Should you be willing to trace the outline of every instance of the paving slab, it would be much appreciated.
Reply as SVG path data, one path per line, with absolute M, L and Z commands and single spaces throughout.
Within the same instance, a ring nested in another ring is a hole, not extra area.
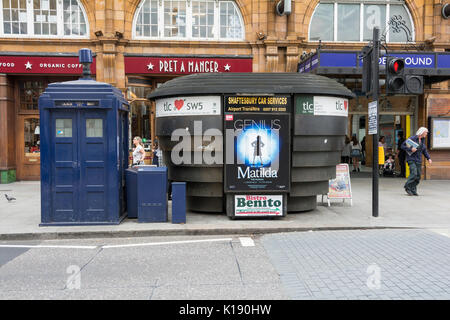
M 318 205 L 316 209 L 308 212 L 292 213 L 283 218 L 269 219 L 230 220 L 225 214 L 187 212 L 187 224 L 171 224 L 171 206 L 169 202 L 169 221 L 164 223 L 138 223 L 136 219 L 125 219 L 120 225 L 102 226 L 60 226 L 40 227 L 40 181 L 20 182 L 0 185 L 0 240 L 13 240 L 91 238 L 181 235 L 255 234 L 297 231 L 347 229 L 396 228 L 421 228 L 434 229 L 446 234 L 450 228 L 450 199 L 448 195 L 450 188 L 450 180 L 422 180 L 417 190 L 421 196 L 415 197 L 407 196 L 403 189 L 404 179 L 398 178 L 379 178 L 379 217 L 372 217 L 372 180 L 367 175 L 355 176 L 351 179 L 353 202 L 351 207 L 349 201 L 331 200 L 331 206 L 321 203 L 321 195 L 317 197 Z M 8 202 L 3 194 L 15 197 L 16 201 Z

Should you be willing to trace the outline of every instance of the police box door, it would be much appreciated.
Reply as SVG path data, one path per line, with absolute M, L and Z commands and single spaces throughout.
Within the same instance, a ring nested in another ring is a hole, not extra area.
M 99 110 L 73 110 L 52 111 L 51 121 L 52 125 L 54 147 L 51 152 L 51 160 L 54 164 L 51 177 L 52 191 L 52 221 L 74 221 L 87 222 L 106 221 L 106 188 L 107 184 L 106 159 L 107 155 L 106 148 L 106 112 Z

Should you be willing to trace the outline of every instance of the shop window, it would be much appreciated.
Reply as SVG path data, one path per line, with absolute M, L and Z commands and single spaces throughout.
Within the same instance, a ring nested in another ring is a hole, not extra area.
M 132 137 L 138 136 L 142 138 L 146 151 L 150 150 L 151 138 L 151 119 L 150 115 L 151 113 L 150 104 L 146 98 L 152 91 L 152 87 L 143 85 L 142 86 L 134 85 L 130 85 L 127 89 L 127 98 L 130 103 L 130 148 L 132 148 Z
M 136 35 L 139 37 L 158 37 L 158 0 L 146 0 L 143 4 L 137 18 L 136 25 Z
M 39 97 L 44 91 L 46 87 L 46 83 L 42 81 L 25 81 L 19 83 L 20 99 L 20 110 L 33 110 L 38 111 L 38 101 Z
M 241 25 L 239 20 L 239 16 L 236 8 L 233 2 L 228 1 L 220 2 L 220 30 L 221 28 L 220 36 L 221 38 L 234 39 L 238 39 L 243 37 Z
M 15 1 L 11 0 L 2 0 L 3 2 L 2 6 L 3 10 L 3 30 L 4 34 L 27 34 L 27 15 L 26 0 Z
M 87 19 L 84 9 L 78 0 L 35 0 L 31 1 L 23 0 L 0 0 L 1 6 L 3 12 L 0 16 L 0 35 L 6 36 L 10 35 L 15 36 L 21 35 L 29 37 L 35 36 L 38 37 L 75 37 L 88 38 L 88 32 Z
M 35 162 L 39 161 L 40 157 L 40 132 L 39 119 L 30 118 L 26 118 L 24 121 L 24 143 L 25 141 L 24 147 L 25 159 L 30 162 Z
M 139 39 L 167 39 L 226 40 L 244 40 L 244 32 L 243 21 L 239 9 L 234 1 L 200 0 L 143 0 L 138 8 L 133 27 L 133 37 Z
M 381 36 L 388 42 L 414 42 L 414 26 L 409 12 L 404 1 L 400 0 L 382 0 L 378 1 L 362 0 L 345 1 L 343 0 L 322 0 L 316 7 L 311 20 L 309 32 L 309 41 L 349 41 L 356 42 L 372 40 L 374 27 L 379 27 Z
M 192 1 L 192 37 L 195 38 L 214 38 L 214 1 Z
M 185 1 L 164 1 L 164 37 L 186 37 L 186 5 Z
M 373 39 L 373 27 L 378 27 L 381 31 L 382 27 L 384 27 L 386 19 L 386 5 L 369 4 L 364 6 L 363 31 L 364 32 L 363 37 L 363 41 L 369 41 Z
M 64 0 L 63 4 L 64 20 L 64 36 L 74 35 L 83 36 L 87 34 L 87 25 L 85 16 L 80 5 L 79 5 L 77 0 Z
M 333 28 L 334 24 L 334 4 L 319 4 L 316 8 L 310 27 L 310 40 L 314 40 L 331 41 L 334 39 L 334 32 Z
M 360 11 L 360 4 L 338 4 L 338 9 L 337 22 L 338 30 L 337 35 L 338 37 L 338 41 L 359 41 Z
M 57 35 L 57 19 L 56 0 L 44 0 L 38 1 L 34 0 L 34 13 L 33 11 L 34 18 L 34 35 Z

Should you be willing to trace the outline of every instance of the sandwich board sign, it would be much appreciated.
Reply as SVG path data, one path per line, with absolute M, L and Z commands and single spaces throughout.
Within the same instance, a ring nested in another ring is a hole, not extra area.
M 329 181 L 329 191 L 327 195 L 328 205 L 330 207 L 330 199 L 341 199 L 345 202 L 345 199 L 350 199 L 350 205 L 352 205 L 352 198 L 350 177 L 349 170 L 349 165 L 344 163 L 336 165 L 336 178 Z M 322 203 L 323 201 L 323 194 L 322 196 Z

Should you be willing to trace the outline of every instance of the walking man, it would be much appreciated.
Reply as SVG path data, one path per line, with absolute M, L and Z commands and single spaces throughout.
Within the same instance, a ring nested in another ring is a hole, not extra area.
M 407 152 L 406 160 L 410 168 L 410 174 L 405 184 L 404 188 L 408 195 L 413 195 L 418 196 L 417 189 L 417 185 L 419 184 L 421 176 L 421 171 L 422 153 L 426 158 L 431 165 L 432 161 L 428 153 L 424 142 L 426 137 L 428 133 L 428 129 L 424 127 L 420 127 L 417 132 L 415 136 L 411 136 L 411 137 L 404 141 L 401 147 Z
M 405 162 L 406 158 L 406 154 L 405 150 L 403 150 L 401 146 L 405 140 L 402 132 L 401 130 L 398 134 L 397 154 L 397 156 L 399 160 L 399 164 L 401 169 L 400 173 L 400 177 L 406 178 L 406 164 Z

